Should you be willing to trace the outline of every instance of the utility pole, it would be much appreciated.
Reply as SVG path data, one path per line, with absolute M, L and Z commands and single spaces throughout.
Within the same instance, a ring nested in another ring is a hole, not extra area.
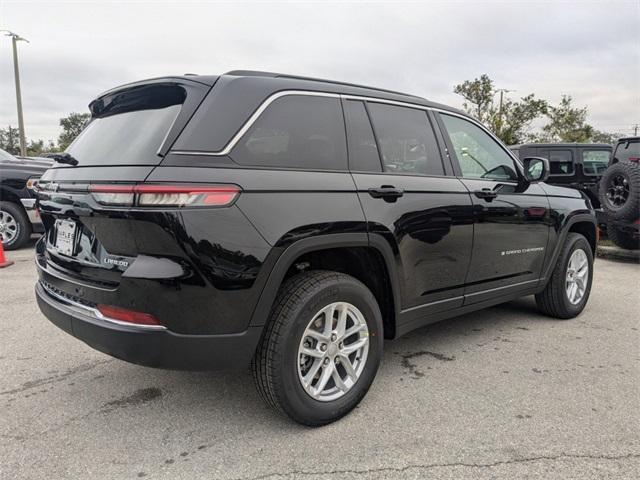
M 20 152 L 21 156 L 26 156 L 26 139 L 22 105 L 20 81 L 18 60 L 17 47 L 17 41 L 29 41 L 13 32 L 6 30 L 0 30 L 1 32 L 5 32 L 5 36 L 10 36 L 12 39 L 12 44 L 14 68 L 14 72 L 16 96 L 17 105 L 18 121 L 20 144 Z
M 633 128 L 634 128 L 634 136 L 638 136 L 638 130 L 640 125 L 639 124 L 635 124 Z
M 508 93 L 513 92 L 516 90 L 502 89 L 495 89 L 497 90 L 495 91 L 500 93 L 499 101 L 498 122 L 497 134 L 499 135 L 501 133 L 502 127 L 502 123 L 503 101 L 503 97 L 504 93 Z

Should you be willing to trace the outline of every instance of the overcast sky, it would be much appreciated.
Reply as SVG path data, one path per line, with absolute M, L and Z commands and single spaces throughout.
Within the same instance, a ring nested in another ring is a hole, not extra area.
M 562 94 L 571 94 L 578 105 L 589 106 L 589 122 L 601 130 L 629 133 L 632 125 L 640 121 L 640 1 L 593 2 L 491 1 L 460 1 L 409 3 L 386 2 L 368 3 L 264 3 L 171 2 L 47 2 L 0 0 L 0 28 L 15 31 L 31 42 L 19 44 L 27 138 L 58 138 L 58 119 L 73 111 L 87 111 L 88 102 L 102 91 L 122 83 L 157 76 L 188 73 L 215 74 L 235 69 L 267 70 L 347 81 L 408 92 L 458 107 L 462 98 L 452 93 L 453 85 L 487 72 L 498 87 L 516 90 L 508 95 L 517 97 L 532 93 L 556 103 Z M 0 126 L 17 125 L 10 40 L 0 36 Z

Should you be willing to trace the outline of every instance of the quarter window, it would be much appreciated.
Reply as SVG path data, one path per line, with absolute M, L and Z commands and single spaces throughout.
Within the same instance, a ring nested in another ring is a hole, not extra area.
M 368 103 L 369 109 L 377 138 L 381 150 L 384 170 L 388 172 L 421 175 L 443 175 L 444 171 L 442 162 L 433 131 L 425 111 L 421 110 L 378 103 Z
M 514 161 L 506 152 L 493 138 L 480 128 L 471 122 L 451 115 L 441 114 L 442 119 L 452 144 L 464 178 L 483 178 L 501 180 L 517 180 L 517 175 L 514 166 Z
M 602 175 L 606 169 L 607 169 L 610 157 L 610 152 L 606 150 L 583 150 L 583 170 L 585 175 Z
M 343 115 L 339 99 L 326 97 L 299 95 L 287 95 L 272 102 L 243 137 L 231 155 L 235 162 L 245 165 L 290 168 L 332 170 L 347 170 L 346 140 Z

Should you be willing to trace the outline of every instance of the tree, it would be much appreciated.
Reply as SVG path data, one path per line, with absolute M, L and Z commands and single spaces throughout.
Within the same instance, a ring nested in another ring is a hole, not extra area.
M 531 123 L 546 112 L 548 102 L 536 98 L 534 94 L 530 94 L 523 97 L 517 102 L 503 97 L 502 101 L 496 104 L 495 99 L 497 92 L 493 82 L 488 75 L 484 74 L 477 78 L 454 86 L 454 92 L 464 97 L 463 108 L 481 122 L 506 144 L 515 144 L 524 142 L 527 137 Z
M 618 133 L 614 133 L 606 132 L 598 130 L 594 130 L 591 139 L 592 142 L 597 143 L 615 144 L 619 138 L 623 137 L 625 134 Z
M 65 117 L 60 119 L 59 123 L 63 130 L 58 139 L 58 148 L 61 150 L 65 150 L 77 136 L 78 136 L 85 126 L 91 115 L 88 113 L 78 113 L 74 112 Z
M 14 155 L 20 155 L 19 133 L 17 128 L 14 128 L 9 125 L 7 128 L 0 129 L 0 148 Z
M 563 95 L 560 104 L 548 107 L 546 115 L 550 122 L 542 127 L 542 133 L 539 139 L 546 142 L 557 142 L 584 143 L 589 141 L 595 133 L 595 129 L 590 125 L 586 123 L 588 111 L 587 107 L 579 108 L 573 106 L 571 95 Z

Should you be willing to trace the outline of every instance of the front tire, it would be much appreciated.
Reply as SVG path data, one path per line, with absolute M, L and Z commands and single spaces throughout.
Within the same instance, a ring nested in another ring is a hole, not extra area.
M 365 396 L 377 372 L 382 353 L 383 333 L 381 313 L 375 298 L 365 285 L 353 277 L 341 273 L 324 271 L 310 271 L 292 277 L 283 284 L 274 303 L 263 337 L 252 362 L 253 375 L 258 391 L 268 404 L 299 423 L 310 426 L 321 426 L 337 420 L 351 411 Z
M 573 318 L 580 314 L 586 305 L 589 297 L 593 278 L 593 254 L 590 244 L 583 235 L 571 231 L 567 237 L 551 277 L 543 291 L 535 296 L 538 308 L 547 315 L 559 319 L 568 319 Z

